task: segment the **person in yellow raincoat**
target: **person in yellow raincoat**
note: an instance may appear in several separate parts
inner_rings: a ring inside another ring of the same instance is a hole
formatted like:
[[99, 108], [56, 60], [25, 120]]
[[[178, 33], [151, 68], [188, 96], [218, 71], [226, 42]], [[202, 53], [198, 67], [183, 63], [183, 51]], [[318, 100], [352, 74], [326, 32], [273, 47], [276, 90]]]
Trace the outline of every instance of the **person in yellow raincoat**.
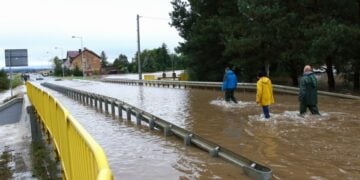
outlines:
[[256, 99], [256, 103], [263, 107], [262, 108], [264, 115], [266, 119], [270, 118], [269, 105], [273, 104], [274, 102], [273, 92], [271, 80], [267, 77], [265, 72], [262, 71], [258, 73], [257, 90]]

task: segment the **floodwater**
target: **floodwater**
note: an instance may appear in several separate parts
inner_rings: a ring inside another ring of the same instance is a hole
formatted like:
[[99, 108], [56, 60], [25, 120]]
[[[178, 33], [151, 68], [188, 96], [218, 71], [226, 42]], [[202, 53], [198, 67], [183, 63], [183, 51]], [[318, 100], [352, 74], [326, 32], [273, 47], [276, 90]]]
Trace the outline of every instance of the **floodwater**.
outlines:
[[[322, 116], [307, 115], [303, 118], [297, 116], [298, 110], [297, 96], [275, 93], [275, 104], [270, 107], [272, 119], [264, 120], [261, 116], [261, 108], [254, 103], [255, 93], [242, 91], [235, 94], [239, 101], [238, 105], [224, 102], [222, 93], [217, 90], [179, 89], [135, 86], [78, 80], [76, 81], [57, 81], [56, 84], [117, 98], [131, 104], [200, 135], [250, 159], [270, 167], [273, 171], [273, 179], [360, 179], [360, 113], [359, 109], [360, 101], [319, 96], [319, 108]], [[139, 127], [126, 121], [119, 121], [98, 113], [94, 110], [83, 106], [55, 92], [51, 91], [89, 131], [104, 149], [116, 179], [246, 179], [239, 167], [217, 158], [211, 158], [206, 152], [190, 147], [183, 146], [183, 142], [173, 137], [163, 137], [162, 133], [150, 131], [144, 126]]]
[[[12, 179], [32, 179], [30, 151], [31, 147], [31, 136], [30, 123], [28, 118], [26, 118], [26, 111], [25, 107], [29, 105], [27, 99], [24, 99], [24, 103], [15, 105], [16, 108], [20, 108], [21, 113], [20, 120], [16, 119], [6, 119], [6, 116], [1, 116], [5, 119], [0, 119], [0, 155], [6, 151], [11, 155], [11, 159], [8, 165], [12, 171]], [[0, 107], [3, 101], [10, 98], [11, 94], [10, 90], [0, 92]], [[24, 86], [22, 85], [13, 89], [13, 95], [21, 96], [21, 93], [26, 91]], [[13, 118], [12, 116], [8, 118]]]

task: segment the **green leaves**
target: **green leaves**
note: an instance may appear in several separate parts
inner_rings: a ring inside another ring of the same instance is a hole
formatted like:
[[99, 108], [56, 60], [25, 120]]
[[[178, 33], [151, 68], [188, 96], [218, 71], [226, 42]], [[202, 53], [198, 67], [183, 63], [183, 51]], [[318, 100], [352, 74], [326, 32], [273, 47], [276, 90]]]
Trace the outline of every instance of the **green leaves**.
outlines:
[[174, 10], [170, 13], [171, 25], [177, 29], [184, 40], [176, 50], [186, 57], [191, 80], [220, 81], [222, 76], [222, 69], [227, 66], [233, 67], [241, 80], [250, 81], [256, 77], [254, 72], [265, 67], [270, 67], [271, 74], [277, 73], [282, 75], [286, 73], [292, 78], [293, 85], [297, 85], [297, 77], [302, 74], [302, 69], [305, 64], [320, 65], [326, 64], [330, 66], [336, 65], [339, 70], [345, 65], [359, 65], [360, 24], [360, 1], [356, 0], [318, 0], [314, 1], [306, 0], [291, 1], [275, 0], [230, 0], [226, 1], [210, 0], [203, 1], [195, 0], [172, 0]]

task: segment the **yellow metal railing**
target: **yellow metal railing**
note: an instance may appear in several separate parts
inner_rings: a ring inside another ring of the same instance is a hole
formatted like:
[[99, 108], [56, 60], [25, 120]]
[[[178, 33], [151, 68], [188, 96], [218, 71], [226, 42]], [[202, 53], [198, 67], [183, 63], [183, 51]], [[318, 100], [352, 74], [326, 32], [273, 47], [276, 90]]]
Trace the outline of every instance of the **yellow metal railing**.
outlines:
[[104, 180], [113, 179], [112, 173], [109, 167], [106, 156], [102, 148], [98, 144], [90, 135], [71, 115], [55, 98], [31, 83], [27, 81], [26, 85], [28, 97], [36, 110], [53, 141], [56, 149], [60, 157], [63, 173], [63, 179], [75, 180], [82, 179], [90, 180], [93, 179]]

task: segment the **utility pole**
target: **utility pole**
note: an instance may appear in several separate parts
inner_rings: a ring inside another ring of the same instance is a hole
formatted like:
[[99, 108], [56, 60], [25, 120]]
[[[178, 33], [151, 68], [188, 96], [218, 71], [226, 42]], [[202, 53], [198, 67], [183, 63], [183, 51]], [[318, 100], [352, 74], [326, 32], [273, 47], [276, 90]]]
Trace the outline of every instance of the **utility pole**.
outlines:
[[139, 21], [140, 17], [137, 13], [137, 49], [138, 47], [137, 54], [138, 66], [139, 80], [142, 80], [141, 63], [140, 58], [140, 32]]
[[62, 75], [64, 78], [64, 62], [62, 58], [63, 58], [63, 48], [55, 46], [54, 49], [60, 49], [61, 51], [61, 57], [60, 57], [62, 69]]
[[9, 62], [10, 66], [10, 93], [12, 98], [13, 94], [13, 87], [12, 89], [13, 84], [12, 86], [13, 82], [12, 84], [13, 78], [12, 66], [11, 61], [12, 61], [11, 57], [12, 59], [11, 54], [11, 50], [10, 52]]
[[80, 51], [81, 55], [81, 62], [83, 77], [84, 80], [86, 75], [85, 73], [86, 73], [85, 69], [86, 69], [87, 64], [88, 63], [84, 62], [83, 53], [84, 55], [83, 41], [83, 37], [81, 36], [72, 36], [72, 38], [76, 38], [80, 39], [81, 45], [81, 53]]

